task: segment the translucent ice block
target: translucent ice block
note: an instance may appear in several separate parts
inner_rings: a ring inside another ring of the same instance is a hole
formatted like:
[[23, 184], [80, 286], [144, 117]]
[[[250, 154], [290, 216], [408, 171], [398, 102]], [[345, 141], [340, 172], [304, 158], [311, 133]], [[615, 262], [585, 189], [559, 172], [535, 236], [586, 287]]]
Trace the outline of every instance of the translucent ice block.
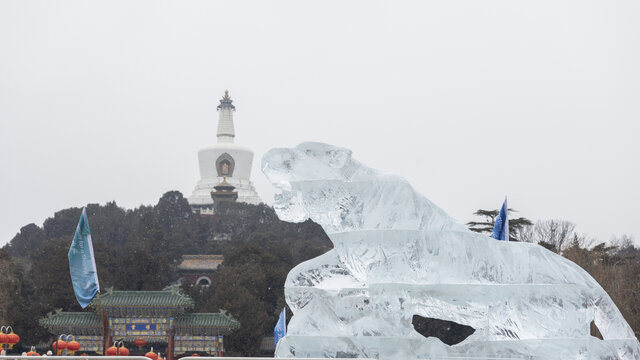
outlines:
[[[286, 221], [298, 222], [310, 219], [321, 225], [334, 244], [334, 249], [323, 255], [298, 265], [288, 275], [285, 286], [286, 300], [294, 314], [289, 324], [287, 336], [279, 342], [276, 357], [373, 357], [381, 359], [558, 359], [640, 359], [640, 343], [608, 295], [590, 275], [574, 263], [535, 244], [498, 241], [469, 230], [415, 190], [401, 177], [371, 169], [353, 159], [350, 150], [320, 143], [304, 143], [292, 149], [274, 149], [265, 154], [262, 161], [263, 172], [274, 185], [282, 190], [274, 206], [279, 217]], [[450, 346], [433, 337], [424, 337], [413, 328], [413, 315], [450, 321], [472, 327], [476, 331], [461, 342]], [[605, 339], [590, 337], [590, 324], [593, 320]]]

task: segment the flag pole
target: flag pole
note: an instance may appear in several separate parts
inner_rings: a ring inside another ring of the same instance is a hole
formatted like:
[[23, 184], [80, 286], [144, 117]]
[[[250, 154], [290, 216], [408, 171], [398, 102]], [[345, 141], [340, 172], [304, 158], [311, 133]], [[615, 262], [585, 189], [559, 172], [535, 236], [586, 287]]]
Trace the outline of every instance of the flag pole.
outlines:
[[105, 356], [106, 355], [107, 331], [106, 321], [103, 310], [101, 299], [101, 294], [99, 290], [98, 292], [98, 298], [99, 310], [102, 328], [103, 335], [102, 342], [103, 352], [103, 356]]
[[505, 209], [505, 230], [506, 234], [505, 235], [505, 239], [507, 242], [510, 241], [509, 219], [509, 215], [508, 213], [509, 209], [508, 208], [507, 197], [505, 194], [505, 199], [504, 203]]

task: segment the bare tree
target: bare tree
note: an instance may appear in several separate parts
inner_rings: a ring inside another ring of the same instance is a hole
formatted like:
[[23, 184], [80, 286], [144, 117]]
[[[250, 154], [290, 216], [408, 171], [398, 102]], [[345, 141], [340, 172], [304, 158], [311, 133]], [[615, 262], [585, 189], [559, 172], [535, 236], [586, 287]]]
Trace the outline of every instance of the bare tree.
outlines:
[[613, 236], [610, 241], [610, 244], [618, 249], [622, 251], [632, 248], [634, 248], [634, 241], [633, 236], [627, 235], [628, 234], [623, 234], [619, 236]]
[[586, 237], [581, 237], [574, 233], [575, 229], [575, 224], [569, 221], [556, 219], [551, 220], [546, 220], [538, 221], [533, 225], [524, 227], [520, 234], [521, 241], [532, 242], [544, 245], [546, 247], [558, 253], [562, 252], [563, 249], [571, 243], [576, 242], [577, 244], [584, 245], [587, 240]]

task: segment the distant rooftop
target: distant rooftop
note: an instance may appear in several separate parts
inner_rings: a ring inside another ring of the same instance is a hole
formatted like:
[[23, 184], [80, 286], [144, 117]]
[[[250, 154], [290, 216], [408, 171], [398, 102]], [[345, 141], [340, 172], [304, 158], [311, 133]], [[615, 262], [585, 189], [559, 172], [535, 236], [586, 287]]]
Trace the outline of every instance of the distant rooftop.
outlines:
[[182, 259], [182, 263], [178, 267], [179, 270], [188, 271], [193, 271], [197, 270], [202, 271], [214, 271], [223, 263], [224, 259], [223, 255], [183, 255]]

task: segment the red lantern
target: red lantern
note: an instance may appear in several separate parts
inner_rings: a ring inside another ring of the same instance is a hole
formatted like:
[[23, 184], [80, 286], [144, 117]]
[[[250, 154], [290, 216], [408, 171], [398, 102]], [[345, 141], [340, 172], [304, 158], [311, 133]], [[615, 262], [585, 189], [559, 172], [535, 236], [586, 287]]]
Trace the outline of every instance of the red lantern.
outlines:
[[67, 348], [67, 343], [63, 340], [57, 340], [52, 343], [52, 349], [55, 350], [63, 350]]
[[139, 350], [144, 346], [146, 345], [147, 341], [144, 339], [139, 338], [134, 340], [134, 345], [138, 347]]
[[152, 351], [151, 351], [147, 353], [146, 352], [145, 357], [149, 358], [153, 360], [158, 360], [158, 355]]
[[14, 345], [20, 341], [20, 337], [12, 331], [7, 335], [7, 339], [6, 343], [9, 344], [9, 349], [12, 349]]
[[27, 356], [39, 356], [41, 355], [36, 352], [32, 350], [32, 351], [27, 352]]
[[74, 355], [76, 351], [80, 350], [81, 346], [81, 344], [74, 340], [73, 340], [67, 343], [67, 349], [71, 352], [72, 356]]
[[8, 335], [0, 331], [0, 347], [1, 347], [6, 343], [8, 342]]
[[112, 346], [108, 348], [106, 352], [106, 355], [111, 356], [116, 356], [118, 352], [118, 348], [114, 346]]
[[123, 346], [122, 345], [119, 349], [119, 356], [129, 356], [130, 353], [128, 349]]
[[52, 343], [52, 349], [56, 351], [57, 355], [59, 355], [61, 354], [63, 350], [67, 348], [67, 344], [65, 341], [61, 340], [57, 340]]

